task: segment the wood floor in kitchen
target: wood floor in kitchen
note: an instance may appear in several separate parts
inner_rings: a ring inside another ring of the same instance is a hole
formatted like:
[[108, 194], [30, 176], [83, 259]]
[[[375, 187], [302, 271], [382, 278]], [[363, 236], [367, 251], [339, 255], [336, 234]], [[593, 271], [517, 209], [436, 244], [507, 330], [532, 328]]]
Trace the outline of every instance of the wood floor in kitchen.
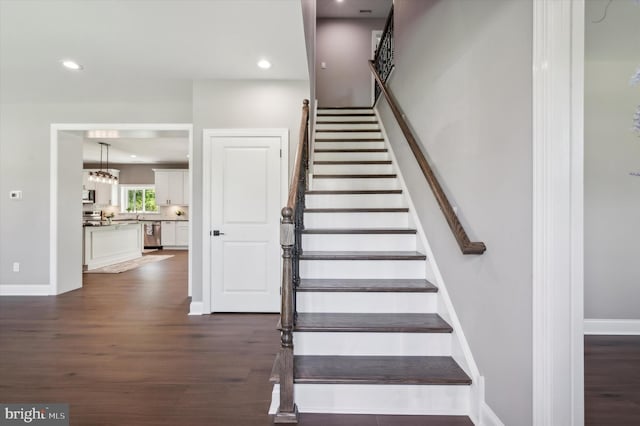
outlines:
[[[187, 252], [171, 251], [174, 257], [119, 274], [84, 274], [84, 288], [56, 297], [0, 297], [0, 402], [57, 402], [70, 404], [71, 424], [96, 426], [111, 425], [221, 425], [238, 426], [269, 425], [272, 421], [266, 413], [270, 402], [271, 388], [268, 379], [278, 345], [277, 316], [270, 314], [221, 314], [201, 316], [187, 316], [189, 301], [187, 297]], [[616, 349], [616, 345], [595, 342], [598, 356], [587, 357], [587, 370], [595, 373], [587, 377], [588, 396], [587, 405], [596, 400], [597, 405], [587, 410], [587, 416], [598, 416], [588, 425], [615, 424], [602, 421], [608, 409], [606, 404], [618, 403], [626, 395], [638, 395], [638, 388], [615, 389], [615, 397], [599, 397], [611, 381], [613, 385], [621, 380], [606, 374], [608, 362], [612, 359], [601, 355], [608, 347]], [[302, 415], [300, 424], [319, 426], [418, 426], [459, 426], [472, 424], [465, 417], [347, 416]], [[639, 360], [640, 346], [626, 345], [625, 358]], [[627, 415], [640, 415], [640, 407], [631, 405]], [[637, 379], [637, 372], [620, 372]]]

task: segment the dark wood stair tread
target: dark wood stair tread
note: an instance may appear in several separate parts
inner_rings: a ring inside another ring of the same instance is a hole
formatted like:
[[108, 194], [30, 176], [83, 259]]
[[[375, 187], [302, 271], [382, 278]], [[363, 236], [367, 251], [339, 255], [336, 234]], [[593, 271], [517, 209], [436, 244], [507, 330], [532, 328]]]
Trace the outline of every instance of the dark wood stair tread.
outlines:
[[364, 132], [379, 132], [382, 130], [378, 129], [316, 129], [316, 133], [331, 133], [335, 132], [340, 133], [357, 133]]
[[317, 115], [319, 117], [356, 117], [371, 116], [375, 116], [375, 113], [371, 112], [372, 113], [352, 113], [348, 114], [334, 113], [329, 112], [325, 113], [319, 111]]
[[308, 195], [365, 195], [369, 194], [373, 195], [396, 194], [401, 194], [403, 190], [399, 189], [393, 189], [391, 190], [313, 190], [305, 192]]
[[307, 213], [396, 213], [400, 212], [401, 213], [407, 212], [410, 210], [407, 208], [306, 208], [304, 211]]
[[301, 332], [379, 332], [402, 333], [452, 333], [452, 327], [437, 314], [433, 313], [298, 313], [294, 330]]
[[389, 160], [337, 160], [333, 161], [329, 160], [330, 161], [315, 161], [312, 163], [319, 165], [391, 165], [393, 161]]
[[294, 356], [294, 379], [295, 383], [338, 384], [394, 384], [437, 385], [471, 385], [471, 379], [451, 357], [443, 356]]
[[324, 106], [322, 107], [318, 107], [318, 111], [329, 110], [336, 110], [355, 109], [364, 109], [373, 110], [373, 106]]
[[299, 260], [383, 260], [426, 260], [426, 255], [415, 251], [305, 251], [299, 255]]
[[318, 143], [335, 143], [333, 142], [341, 143], [356, 142], [360, 143], [373, 142], [382, 142], [385, 140], [381, 138], [352, 138], [354, 139], [347, 138], [343, 138], [341, 139], [316, 139], [317, 144]]
[[365, 179], [372, 178], [370, 179], [377, 178], [396, 178], [398, 174], [315, 174], [314, 177], [316, 179]]
[[375, 121], [318, 121], [317, 120], [316, 125], [321, 124], [333, 125], [340, 124], [376, 124], [379, 122]]
[[302, 279], [299, 284], [296, 291], [301, 292], [389, 292], [434, 293], [438, 291], [437, 287], [427, 280], [413, 279]]
[[305, 229], [301, 231], [304, 234], [379, 234], [387, 235], [392, 234], [417, 234], [417, 229], [399, 228], [353, 228], [349, 229], [337, 228], [333, 229], [321, 228], [315, 229]]

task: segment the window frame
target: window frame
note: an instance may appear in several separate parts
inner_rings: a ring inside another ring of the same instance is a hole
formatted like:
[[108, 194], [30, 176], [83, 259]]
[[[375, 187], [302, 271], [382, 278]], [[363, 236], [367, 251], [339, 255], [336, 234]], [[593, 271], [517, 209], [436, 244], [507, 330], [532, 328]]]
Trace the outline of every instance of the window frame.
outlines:
[[157, 211], [147, 211], [145, 208], [145, 202], [142, 203], [142, 210], [138, 211], [127, 211], [128, 205], [128, 192], [132, 190], [143, 190], [143, 201], [145, 198], [145, 191], [150, 190], [156, 191], [155, 185], [151, 184], [121, 184], [119, 189], [120, 193], [120, 199], [121, 213], [131, 213], [154, 214], [160, 214], [160, 206], [156, 203]]

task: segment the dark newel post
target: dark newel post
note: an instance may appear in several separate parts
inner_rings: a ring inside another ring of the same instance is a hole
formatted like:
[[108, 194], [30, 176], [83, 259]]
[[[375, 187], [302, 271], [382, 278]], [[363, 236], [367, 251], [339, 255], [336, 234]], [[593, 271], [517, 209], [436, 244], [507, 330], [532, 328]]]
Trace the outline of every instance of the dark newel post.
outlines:
[[293, 372], [294, 368], [293, 347], [293, 320], [294, 316], [293, 303], [293, 259], [292, 255], [295, 239], [295, 232], [293, 219], [294, 211], [290, 208], [286, 207], [282, 209], [281, 234], [281, 241], [283, 265], [281, 311], [281, 326], [280, 373], [280, 406], [274, 418], [274, 423], [298, 423], [298, 411], [294, 399], [294, 381]]

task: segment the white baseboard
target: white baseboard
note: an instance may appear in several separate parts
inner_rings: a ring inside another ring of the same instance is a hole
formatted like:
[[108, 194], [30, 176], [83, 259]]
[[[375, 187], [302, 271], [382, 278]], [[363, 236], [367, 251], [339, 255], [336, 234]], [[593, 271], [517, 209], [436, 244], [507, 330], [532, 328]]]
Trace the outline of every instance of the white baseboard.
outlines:
[[640, 319], [584, 319], [584, 335], [640, 335]]
[[504, 426], [504, 424], [495, 413], [486, 403], [482, 401], [480, 411], [480, 419], [479, 426]]
[[190, 304], [190, 310], [188, 315], [202, 315], [204, 314], [203, 309], [203, 302], [199, 301], [192, 301]]
[[47, 296], [52, 295], [51, 289], [50, 285], [46, 284], [27, 285], [23, 284], [0, 284], [0, 296]]

